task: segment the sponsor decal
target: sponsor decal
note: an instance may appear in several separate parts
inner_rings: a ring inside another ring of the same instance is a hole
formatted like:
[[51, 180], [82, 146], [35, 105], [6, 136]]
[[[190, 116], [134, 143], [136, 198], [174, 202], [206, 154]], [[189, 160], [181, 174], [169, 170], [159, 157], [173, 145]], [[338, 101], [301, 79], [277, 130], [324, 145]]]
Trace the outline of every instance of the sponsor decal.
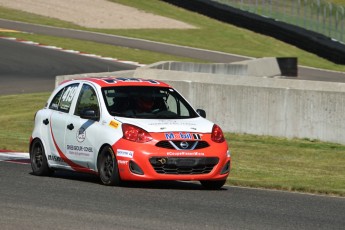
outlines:
[[116, 129], [119, 127], [119, 123], [115, 121], [110, 121], [109, 126], [110, 126]]
[[185, 139], [194, 140], [201, 140], [201, 138], [200, 134], [194, 134], [181, 132], [177, 133], [169, 132], [171, 133], [165, 133], [165, 136], [167, 140]]
[[117, 83], [115, 79], [111, 78], [104, 78], [103, 81], [110, 84], [115, 83]]
[[86, 157], [90, 157], [92, 155], [89, 153], [93, 153], [93, 149], [92, 147], [82, 146], [71, 145], [67, 145], [67, 153], [71, 155], [82, 156]]
[[86, 137], [86, 132], [85, 128], [81, 127], [77, 132], [77, 133], [76, 137], [78, 142], [80, 142], [80, 143], [84, 141]]
[[199, 134], [193, 134], [194, 139], [197, 140], [201, 140], [201, 135]]
[[126, 82], [147, 82], [153, 84], [158, 84], [160, 83], [154, 80], [148, 79], [129, 78], [116, 78], [117, 81]]
[[58, 110], [58, 104], [54, 103], [51, 105], [52, 110], [53, 109]]
[[206, 153], [200, 152], [167, 152], [167, 156], [204, 156], [205, 154]]
[[174, 121], [168, 121], [164, 120], [162, 121], [161, 121], [149, 123], [149, 125], [157, 126], [168, 125], [178, 125], [187, 126], [191, 126], [193, 127], [190, 128], [197, 129], [194, 127], [193, 126], [197, 126], [197, 124], [195, 123], [186, 122]]
[[106, 78], [102, 80], [107, 83], [112, 84], [119, 82], [145, 82], [143, 83], [147, 82], [153, 84], [158, 84], [160, 83], [154, 80], [148, 79], [129, 78]]
[[119, 160], [117, 161], [119, 165], [128, 165], [128, 161], [126, 160]]
[[134, 153], [133, 151], [118, 149], [117, 152], [117, 156], [129, 158], [133, 158]]
[[52, 140], [56, 149], [57, 150], [59, 155], [64, 162], [68, 164], [71, 168], [77, 171], [91, 173], [96, 174], [96, 172], [95, 171], [80, 165], [75, 163], [69, 159], [67, 157], [62, 151], [58, 145], [55, 138], [52, 128], [52, 122], [50, 122], [50, 128]]
[[63, 162], [65, 161], [61, 158], [57, 156], [52, 155], [48, 155], [48, 160], [58, 162]]

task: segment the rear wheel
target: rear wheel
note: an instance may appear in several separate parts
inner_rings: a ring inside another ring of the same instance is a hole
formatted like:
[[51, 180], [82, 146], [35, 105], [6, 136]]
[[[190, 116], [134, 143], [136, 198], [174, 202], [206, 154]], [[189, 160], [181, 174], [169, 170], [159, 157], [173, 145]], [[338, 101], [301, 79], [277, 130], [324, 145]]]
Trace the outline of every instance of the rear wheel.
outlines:
[[207, 180], [203, 181], [200, 181], [200, 182], [202, 185], [203, 186], [207, 189], [214, 190], [219, 190], [226, 182], [226, 180]]
[[30, 157], [31, 165], [33, 172], [34, 175], [43, 176], [48, 176], [52, 174], [53, 172], [54, 171], [50, 169], [48, 165], [47, 159], [45, 154], [45, 150], [42, 143], [39, 139], [35, 139], [32, 144], [30, 150]]
[[105, 146], [101, 151], [99, 155], [97, 163], [99, 175], [102, 183], [105, 185], [120, 185], [121, 182], [118, 169], [117, 161], [114, 153], [111, 147], [109, 146]]

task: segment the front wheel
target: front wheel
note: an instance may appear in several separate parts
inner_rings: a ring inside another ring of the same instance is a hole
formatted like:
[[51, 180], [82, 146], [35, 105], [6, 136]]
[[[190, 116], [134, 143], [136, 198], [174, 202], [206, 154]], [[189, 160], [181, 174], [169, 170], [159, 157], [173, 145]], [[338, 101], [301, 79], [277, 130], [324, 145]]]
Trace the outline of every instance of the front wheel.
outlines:
[[102, 183], [105, 185], [110, 185], [108, 186], [115, 185], [120, 185], [121, 182], [118, 169], [117, 161], [114, 153], [111, 147], [107, 146], [102, 149], [99, 155], [97, 163], [99, 175]]
[[226, 182], [226, 180], [203, 180], [205, 181], [200, 181], [200, 182], [202, 185], [203, 186], [207, 189], [212, 190], [219, 190]]
[[49, 168], [47, 160], [45, 153], [45, 150], [42, 143], [39, 139], [35, 139], [32, 144], [30, 150], [30, 159], [31, 165], [33, 172], [34, 175], [41, 176], [48, 176], [52, 174], [54, 172]]

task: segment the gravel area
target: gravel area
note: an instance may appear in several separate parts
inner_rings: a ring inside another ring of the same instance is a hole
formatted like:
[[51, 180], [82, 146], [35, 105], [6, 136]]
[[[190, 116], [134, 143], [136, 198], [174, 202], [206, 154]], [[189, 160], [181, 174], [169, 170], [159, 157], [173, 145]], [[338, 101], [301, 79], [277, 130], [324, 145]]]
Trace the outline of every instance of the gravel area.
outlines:
[[84, 27], [110, 29], [135, 29], [150, 28], [157, 29], [161, 28], [170, 29], [188, 29], [195, 28], [193, 26], [180, 21], [144, 12], [134, 8], [115, 3], [105, 0], [0, 0], [0, 6], [11, 8], [41, 15], [68, 21]]

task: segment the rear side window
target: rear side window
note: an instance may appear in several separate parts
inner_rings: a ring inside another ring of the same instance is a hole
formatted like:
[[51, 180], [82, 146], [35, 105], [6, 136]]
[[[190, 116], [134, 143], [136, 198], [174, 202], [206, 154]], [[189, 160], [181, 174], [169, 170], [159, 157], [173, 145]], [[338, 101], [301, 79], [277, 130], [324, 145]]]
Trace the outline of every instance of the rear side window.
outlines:
[[75, 115], [80, 116], [81, 111], [82, 111], [85, 109], [91, 109], [95, 111], [98, 116], [99, 114], [99, 108], [98, 99], [95, 90], [90, 85], [86, 84], [85, 83], [82, 87], [77, 103], [75, 111]]
[[68, 113], [71, 106], [71, 104], [75, 95], [76, 95], [77, 89], [79, 84], [73, 84], [69, 85], [60, 90], [54, 97], [49, 106], [50, 109], [56, 110]]

